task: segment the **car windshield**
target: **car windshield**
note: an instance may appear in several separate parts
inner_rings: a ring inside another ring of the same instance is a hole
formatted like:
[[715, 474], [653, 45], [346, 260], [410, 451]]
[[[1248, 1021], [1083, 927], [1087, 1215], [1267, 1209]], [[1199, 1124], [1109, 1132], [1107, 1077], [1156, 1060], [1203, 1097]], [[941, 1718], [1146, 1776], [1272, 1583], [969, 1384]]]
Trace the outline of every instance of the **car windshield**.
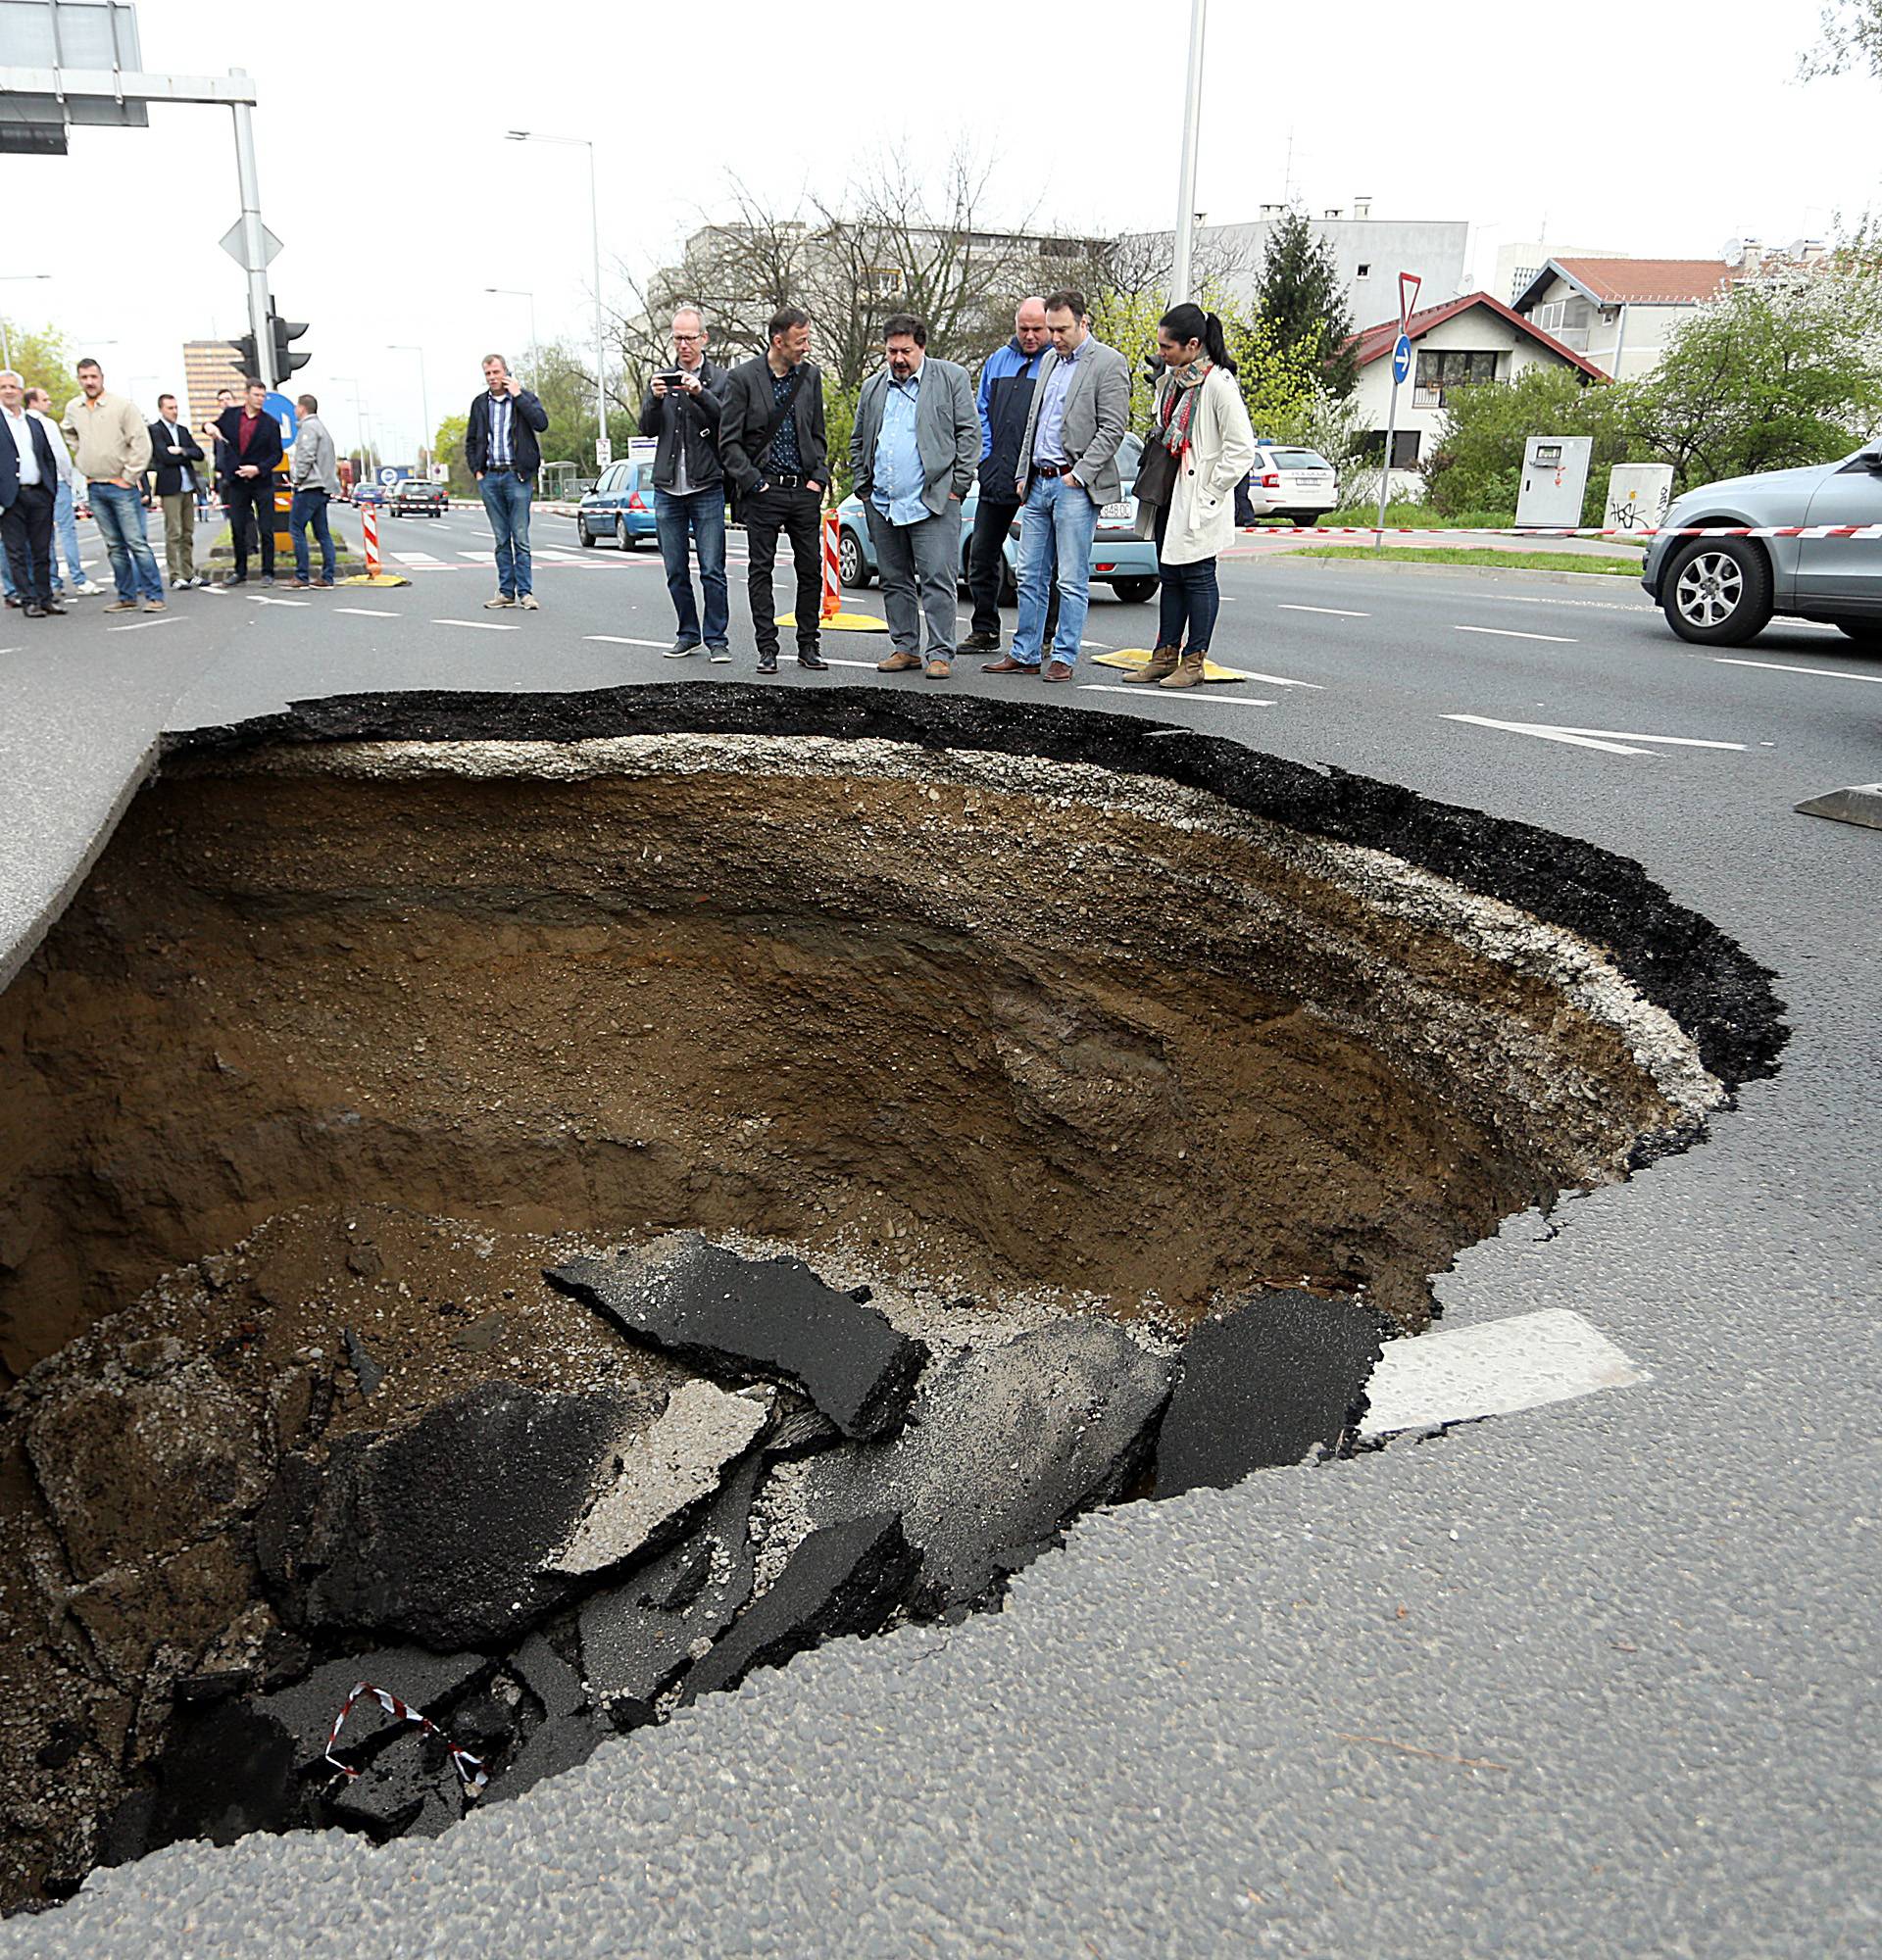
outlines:
[[1319, 454], [1309, 449], [1295, 448], [1278, 448], [1270, 451], [1273, 467], [1284, 469], [1328, 469], [1331, 466]]

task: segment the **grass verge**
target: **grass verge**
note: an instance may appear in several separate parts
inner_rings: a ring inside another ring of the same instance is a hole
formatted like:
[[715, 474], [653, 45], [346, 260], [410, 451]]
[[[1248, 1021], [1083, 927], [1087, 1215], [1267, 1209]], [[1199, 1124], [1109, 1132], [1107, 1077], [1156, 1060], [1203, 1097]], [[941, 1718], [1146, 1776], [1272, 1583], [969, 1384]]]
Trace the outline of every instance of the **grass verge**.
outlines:
[[1305, 547], [1285, 555], [1289, 558], [1353, 559], [1443, 565], [1476, 565], [1503, 568], [1565, 571], [1603, 576], [1639, 576], [1642, 562], [1639, 557], [1611, 558], [1563, 552], [1544, 552], [1472, 547], [1459, 548], [1433, 547], [1429, 548], [1330, 544]]

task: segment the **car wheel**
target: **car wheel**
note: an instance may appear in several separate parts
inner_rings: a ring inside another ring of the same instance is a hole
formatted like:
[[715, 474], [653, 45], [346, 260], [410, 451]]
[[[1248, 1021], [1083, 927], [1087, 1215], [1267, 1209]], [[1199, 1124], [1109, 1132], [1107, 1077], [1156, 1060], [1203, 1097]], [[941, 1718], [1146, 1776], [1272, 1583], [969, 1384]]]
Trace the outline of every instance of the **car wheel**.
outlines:
[[865, 589], [871, 581], [871, 574], [865, 562], [860, 540], [853, 531], [846, 526], [841, 530], [839, 538], [838, 568], [841, 584], [847, 589]]
[[1694, 539], [1675, 558], [1661, 579], [1662, 610], [1670, 627], [1683, 641], [1704, 645], [1741, 645], [1759, 633], [1772, 616], [1771, 573], [1762, 550], [1748, 540]]
[[1295, 513], [1293, 521], [1296, 526], [1312, 529], [1318, 526], [1324, 514], [1316, 512]]
[[1859, 648], [1869, 652], [1882, 653], [1882, 620], [1865, 619], [1840, 619], [1835, 622], [1839, 630]]
[[1112, 580], [1113, 588], [1119, 600], [1128, 603], [1141, 603], [1149, 600], [1158, 591], [1159, 579], [1153, 576], [1132, 576]]
[[594, 548], [598, 542], [595, 536], [590, 532], [585, 523], [577, 518], [577, 533], [580, 546], [584, 548]]
[[633, 541], [624, 515], [617, 518], [616, 532], [619, 549], [623, 552], [631, 552], [634, 548]]

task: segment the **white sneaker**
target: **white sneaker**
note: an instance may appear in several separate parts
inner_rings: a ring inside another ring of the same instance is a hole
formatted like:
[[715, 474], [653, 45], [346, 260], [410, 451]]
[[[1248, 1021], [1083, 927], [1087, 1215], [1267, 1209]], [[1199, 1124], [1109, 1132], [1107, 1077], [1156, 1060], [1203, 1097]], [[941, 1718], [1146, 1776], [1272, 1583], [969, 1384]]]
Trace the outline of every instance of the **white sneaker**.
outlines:
[[515, 607], [517, 603], [513, 598], [499, 594], [484, 602], [484, 610], [510, 609]]
[[101, 596], [105, 589], [86, 577], [73, 589], [80, 596], [89, 597]]

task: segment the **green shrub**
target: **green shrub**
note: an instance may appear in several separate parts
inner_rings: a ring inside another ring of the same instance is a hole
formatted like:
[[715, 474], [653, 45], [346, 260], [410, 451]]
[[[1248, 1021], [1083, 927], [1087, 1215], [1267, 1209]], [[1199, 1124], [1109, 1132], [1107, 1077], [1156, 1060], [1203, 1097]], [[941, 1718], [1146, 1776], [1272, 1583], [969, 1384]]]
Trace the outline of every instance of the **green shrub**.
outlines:
[[1448, 522], [1462, 522], [1465, 514], [1515, 511], [1524, 446], [1530, 436], [1591, 435], [1593, 447], [1581, 519], [1586, 525], [1601, 522], [1610, 467], [1651, 452], [1642, 448], [1634, 433], [1635, 390], [1629, 386], [1587, 382], [1568, 368], [1537, 368], [1509, 382], [1454, 388], [1448, 394], [1444, 422], [1422, 469], [1432, 508]]

